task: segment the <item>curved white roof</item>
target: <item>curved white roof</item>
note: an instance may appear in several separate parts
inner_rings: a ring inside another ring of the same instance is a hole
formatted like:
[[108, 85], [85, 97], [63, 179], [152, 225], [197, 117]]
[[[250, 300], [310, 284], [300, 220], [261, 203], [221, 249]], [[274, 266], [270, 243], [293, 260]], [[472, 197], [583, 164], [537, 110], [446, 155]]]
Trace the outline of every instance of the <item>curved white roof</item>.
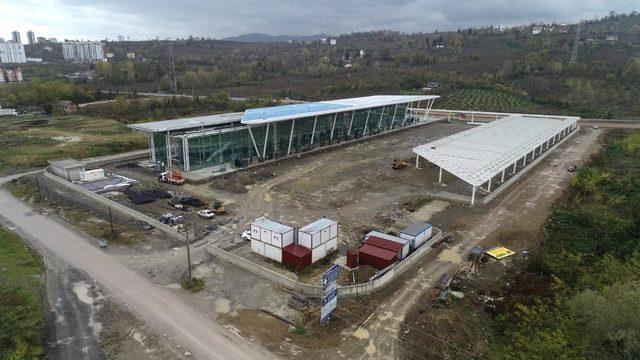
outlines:
[[579, 118], [575, 117], [539, 116], [533, 115], [511, 115], [459, 133], [413, 148], [413, 152], [444, 169], [459, 178], [472, 185], [479, 186], [532, 151], [539, 146], [566, 128], [576, 123]]

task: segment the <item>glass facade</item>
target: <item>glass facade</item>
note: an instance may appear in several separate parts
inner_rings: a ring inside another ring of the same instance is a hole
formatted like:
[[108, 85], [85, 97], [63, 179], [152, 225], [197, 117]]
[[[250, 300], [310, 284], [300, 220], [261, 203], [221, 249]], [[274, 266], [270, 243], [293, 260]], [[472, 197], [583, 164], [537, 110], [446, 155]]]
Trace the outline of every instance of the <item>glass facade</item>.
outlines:
[[[191, 133], [171, 134], [169, 143], [171, 156], [171, 165], [185, 171], [190, 171], [227, 164], [233, 167], [244, 167], [255, 161], [278, 158], [345, 141], [360, 138], [408, 125], [405, 119], [408, 104], [394, 105], [342, 112], [252, 126], [251, 131], [255, 140], [255, 146], [247, 125], [215, 129]], [[153, 133], [155, 160], [160, 164], [167, 161], [167, 148], [166, 133]], [[187, 155], [184, 152], [186, 141]]]

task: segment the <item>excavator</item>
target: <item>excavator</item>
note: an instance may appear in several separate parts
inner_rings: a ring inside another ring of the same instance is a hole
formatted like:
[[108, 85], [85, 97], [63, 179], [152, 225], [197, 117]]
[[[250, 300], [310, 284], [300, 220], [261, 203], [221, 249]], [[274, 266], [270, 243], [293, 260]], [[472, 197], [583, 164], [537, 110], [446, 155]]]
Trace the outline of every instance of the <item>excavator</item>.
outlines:
[[403, 161], [399, 159], [394, 159], [392, 164], [392, 168], [397, 170], [398, 169], [402, 169], [407, 167], [408, 166], [407, 162]]
[[210, 209], [217, 215], [222, 215], [226, 213], [223, 202], [218, 201], [213, 201], [208, 205], [208, 209]]

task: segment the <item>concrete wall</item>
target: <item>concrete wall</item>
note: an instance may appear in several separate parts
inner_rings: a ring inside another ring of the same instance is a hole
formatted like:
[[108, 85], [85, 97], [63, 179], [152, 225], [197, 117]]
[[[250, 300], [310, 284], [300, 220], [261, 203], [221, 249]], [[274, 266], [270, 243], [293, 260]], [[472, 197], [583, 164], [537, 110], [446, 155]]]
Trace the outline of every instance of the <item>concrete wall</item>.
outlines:
[[[224, 250], [210, 243], [206, 250], [212, 255], [222, 260], [227, 261], [253, 274], [290, 290], [298, 292], [312, 298], [317, 298], [321, 297], [322, 291], [322, 286], [302, 283], [241, 257]], [[350, 297], [362, 295], [370, 294], [388, 285], [416, 264], [428, 253], [432, 250], [431, 245], [441, 240], [443, 233], [435, 227], [432, 238], [382, 276], [366, 283], [338, 287], [338, 295]]]
[[139, 221], [143, 221], [168, 234], [175, 237], [183, 236], [170, 226], [164, 224], [159, 221], [107, 198], [92, 192], [82, 187], [57, 176], [44, 169], [43, 173], [45, 177], [58, 185], [75, 192], [79, 195], [89, 199], [94, 202], [96, 207], [102, 206], [106, 208], [110, 207], [112, 211], [123, 217], [132, 218]]
[[90, 158], [86, 158], [79, 161], [84, 164], [89, 168], [94, 168], [103, 166], [107, 164], [118, 162], [136, 160], [144, 159], [149, 157], [149, 150], [145, 148], [144, 150], [140, 150], [117, 154]]

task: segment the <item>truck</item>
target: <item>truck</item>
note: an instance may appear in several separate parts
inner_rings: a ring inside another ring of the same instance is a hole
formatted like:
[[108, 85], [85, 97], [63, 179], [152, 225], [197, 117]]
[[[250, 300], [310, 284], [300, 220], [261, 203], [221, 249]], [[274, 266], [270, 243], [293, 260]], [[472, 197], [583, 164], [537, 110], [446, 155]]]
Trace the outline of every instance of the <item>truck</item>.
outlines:
[[186, 181], [186, 180], [182, 175], [180, 171], [176, 170], [172, 170], [170, 171], [166, 171], [158, 174], [158, 180], [159, 182], [163, 182], [175, 185], [183, 185]]

